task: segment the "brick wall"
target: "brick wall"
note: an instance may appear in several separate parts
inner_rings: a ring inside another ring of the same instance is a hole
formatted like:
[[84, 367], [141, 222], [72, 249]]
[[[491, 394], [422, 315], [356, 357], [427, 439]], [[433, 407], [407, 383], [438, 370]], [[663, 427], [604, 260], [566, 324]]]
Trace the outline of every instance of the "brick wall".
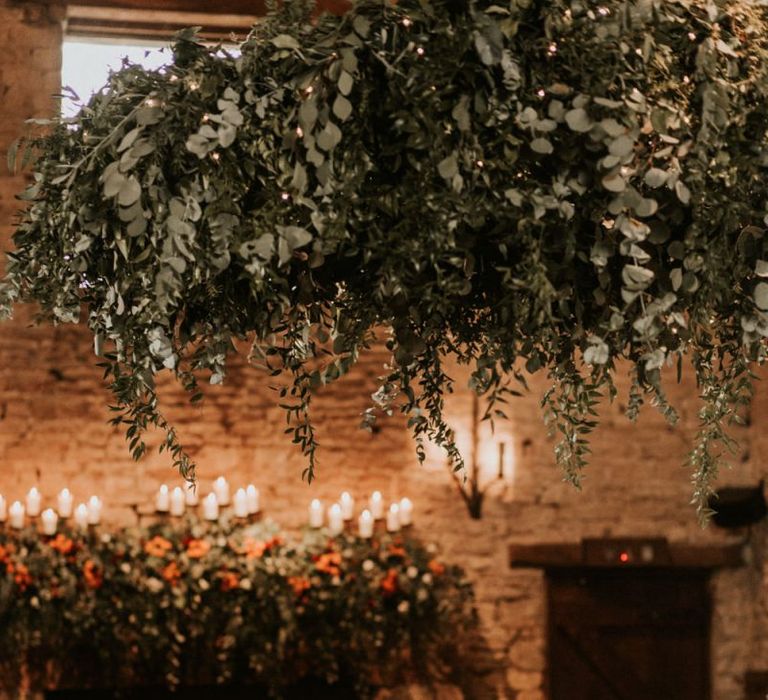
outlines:
[[[431, 452], [426, 466], [417, 466], [413, 446], [400, 417], [383, 420], [376, 435], [357, 430], [360, 412], [365, 408], [387, 355], [379, 348], [366, 356], [350, 377], [321, 393], [316, 414], [322, 450], [317, 482], [310, 487], [300, 479], [304, 461], [282, 433], [284, 419], [266, 378], [240, 361], [234, 363], [225, 387], [212, 388], [201, 408], [189, 408], [176, 388], [164, 389], [165, 406], [197, 458], [203, 494], [217, 475], [225, 474], [234, 486], [251, 481], [260, 486], [265, 512], [289, 528], [302, 524], [310, 498], [334, 499], [346, 488], [359, 500], [379, 488], [388, 499], [408, 495], [414, 500], [417, 533], [438, 543], [448, 559], [465, 565], [475, 583], [483, 631], [471, 660], [473, 676], [465, 697], [541, 700], [544, 696], [546, 610], [541, 572], [508, 568], [506, 548], [510, 542], [573, 542], [584, 536], [663, 536], [675, 541], [703, 543], [725, 539], [716, 529], [700, 530], [691, 507], [689, 473], [680, 467], [696, 421], [697, 397], [690, 378], [669, 392], [681, 415], [680, 425], [672, 429], [649, 408], [633, 429], [622, 415], [622, 398], [602, 411], [603, 425], [593, 439], [594, 452], [582, 493], [564, 484], [553, 463], [552, 444], [541, 422], [538, 399], [546, 383], [535, 378], [531, 393], [510, 405], [511, 421], [499, 425], [494, 439], [485, 434], [483, 456], [491, 472], [495, 465], [495, 441], [509, 444], [506, 480], [492, 485], [481, 521], [470, 520], [439, 455]], [[106, 425], [108, 395], [100, 383], [89, 339], [79, 328], [30, 328], [28, 310], [21, 310], [14, 321], [0, 327], [0, 492], [15, 500], [37, 483], [48, 502], [66, 484], [80, 501], [97, 492], [105, 498], [106, 518], [115, 525], [133, 521], [135, 508], [148, 506], [159, 482], [179, 483], [166, 458], [153, 454], [137, 465], [130, 460], [122, 433]], [[11, 5], [0, 3], [0, 34], [4, 55], [0, 67], [0, 158], [28, 116], [47, 116], [55, 106], [49, 95], [58, 90], [61, 30], [57, 14], [33, 3]], [[768, 615], [763, 558], [765, 529], [753, 532], [754, 565], [713, 575], [714, 608], [712, 636], [714, 700], [739, 700], [744, 669], [768, 667]], [[761, 388], [751, 408], [751, 425], [739, 431], [744, 453], [723, 481], [753, 484], [766, 470], [761, 459], [768, 445], [761, 423], [768, 414], [768, 391]], [[0, 244], [7, 249], [16, 205], [13, 197], [24, 185], [23, 178], [4, 175], [0, 180]], [[456, 368], [459, 388], [447, 407], [456, 426], [467, 435], [472, 403]]]

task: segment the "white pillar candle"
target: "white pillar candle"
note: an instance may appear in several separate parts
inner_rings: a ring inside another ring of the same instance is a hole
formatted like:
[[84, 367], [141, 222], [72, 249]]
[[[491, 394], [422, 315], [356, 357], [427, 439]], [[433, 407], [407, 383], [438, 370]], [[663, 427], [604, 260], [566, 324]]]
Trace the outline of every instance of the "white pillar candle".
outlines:
[[179, 517], [183, 515], [185, 511], [185, 498], [184, 493], [181, 488], [177, 486], [172, 490], [170, 497], [170, 513], [172, 516]]
[[342, 493], [339, 501], [343, 520], [348, 521], [353, 519], [354, 513], [354, 500], [350, 494], [346, 491]]
[[196, 486], [188, 483], [184, 490], [185, 496], [185, 500], [186, 506], [190, 507], [194, 507], [198, 505], [198, 494]]
[[248, 515], [248, 501], [246, 491], [242, 488], [238, 488], [234, 495], [233, 508], [235, 517], [242, 518], [246, 518]]
[[214, 481], [213, 487], [213, 491], [216, 497], [218, 505], [223, 506], [229, 505], [230, 501], [230, 488], [226, 479], [222, 475]]
[[396, 532], [400, 530], [399, 505], [395, 503], [392, 503], [387, 514], [386, 523], [387, 532]]
[[29, 491], [26, 497], [26, 511], [30, 517], [36, 517], [40, 514], [41, 508], [41, 495], [36, 487], [32, 487]]
[[361, 514], [358, 521], [359, 531], [359, 536], [366, 539], [372, 537], [373, 531], [374, 521], [370, 511], [366, 509]]
[[11, 527], [15, 529], [21, 529], [24, 525], [25, 509], [20, 501], [16, 501], [10, 506], [9, 513], [9, 522]]
[[58, 517], [57, 513], [53, 509], [49, 508], [42, 512], [41, 516], [43, 533], [46, 535], [54, 535], [56, 532]]
[[399, 518], [401, 526], [408, 526], [412, 524], [413, 520], [413, 504], [409, 498], [406, 497], [401, 500], [399, 506]]
[[328, 525], [330, 533], [333, 536], [340, 534], [343, 530], [344, 526], [344, 520], [342, 514], [342, 507], [338, 503], [333, 505], [329, 508], [328, 517]]
[[323, 510], [321, 502], [317, 499], [313, 499], [309, 507], [309, 526], [313, 528], [320, 528], [323, 524]]
[[248, 511], [250, 515], [259, 513], [260, 509], [260, 491], [252, 484], [248, 484], [246, 491]]
[[375, 491], [371, 494], [370, 499], [369, 506], [371, 514], [374, 520], [382, 519], [384, 514], [384, 510], [382, 494], [378, 491]]
[[165, 513], [169, 511], [170, 507], [170, 496], [168, 487], [166, 484], [162, 484], [159, 489], [156, 495], [155, 510], [160, 513]]
[[0, 522], [4, 522], [7, 518], [7, 504], [5, 498], [0, 494]]
[[203, 501], [203, 518], [210, 521], [214, 521], [218, 520], [219, 514], [219, 504], [215, 493], [209, 493]]
[[68, 518], [72, 516], [73, 502], [73, 498], [68, 488], [64, 488], [58, 493], [57, 502], [58, 515], [62, 518]]
[[100, 523], [102, 508], [102, 501], [96, 496], [94, 495], [90, 497], [87, 506], [87, 523], [90, 525], [96, 525]]
[[83, 529], [87, 528], [88, 522], [88, 509], [85, 503], [80, 503], [76, 508], [74, 512], [74, 518], [75, 524], [79, 529]]

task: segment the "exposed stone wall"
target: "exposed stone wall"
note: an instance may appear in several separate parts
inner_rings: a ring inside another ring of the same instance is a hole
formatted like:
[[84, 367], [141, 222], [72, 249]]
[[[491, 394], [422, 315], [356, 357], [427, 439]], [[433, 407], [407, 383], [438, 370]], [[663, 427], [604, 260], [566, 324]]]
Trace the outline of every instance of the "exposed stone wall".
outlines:
[[[175, 387], [164, 391], [166, 407], [197, 459], [203, 494], [214, 477], [224, 473], [234, 486], [251, 481], [260, 486], [265, 512], [289, 528], [302, 525], [310, 498], [334, 499], [346, 488], [359, 500], [379, 488], [388, 499], [408, 495], [415, 501], [416, 532], [440, 545], [446, 559], [464, 564], [475, 584], [483, 634], [472, 660], [473, 674], [463, 687], [466, 698], [544, 699], [546, 662], [546, 604], [542, 573], [532, 570], [511, 570], [506, 559], [509, 542], [573, 542], [584, 536], [662, 536], [679, 542], [706, 543], [725, 539], [716, 529], [700, 530], [690, 504], [689, 473], [680, 467], [696, 422], [697, 396], [690, 378], [669, 392], [682, 417], [678, 426], [671, 429], [649, 407], [632, 430], [622, 414], [622, 398], [604, 409], [582, 493], [563, 483], [553, 463], [552, 444], [542, 424], [538, 403], [545, 381], [534, 379], [531, 392], [510, 405], [510, 422], [498, 425], [495, 437], [484, 436], [483, 460], [489, 472], [494, 472], [498, 440], [509, 444], [505, 479], [491, 486], [481, 521], [470, 520], [439, 454], [431, 452], [426, 466], [419, 466], [401, 417], [385, 418], [375, 435], [359, 431], [356, 426], [387, 358], [380, 348], [368, 354], [350, 377], [321, 393], [316, 415], [322, 450], [317, 482], [310, 487], [300, 479], [304, 461], [282, 433], [285, 420], [265, 377], [237, 361], [224, 387], [211, 389], [202, 407], [190, 408]], [[0, 328], [0, 492], [15, 500], [37, 483], [48, 501], [66, 484], [82, 501], [94, 492], [104, 496], [107, 520], [117, 525], [133, 521], [135, 507], [148, 506], [159, 482], [179, 483], [165, 456], [152, 455], [137, 465], [130, 460], [122, 433], [107, 425], [107, 400], [87, 335], [77, 328], [28, 328], [28, 309]], [[42, 5], [0, 5], [0, 36], [4, 53], [0, 68], [0, 158], [21, 128], [25, 117], [49, 115], [58, 86], [61, 32], [59, 19]], [[754, 566], [714, 574], [712, 585], [715, 607], [712, 632], [714, 700], [739, 700], [744, 669], [768, 667], [768, 603], [765, 596], [764, 531], [755, 532]], [[762, 424], [768, 413], [768, 391], [761, 388], [752, 406], [750, 426], [739, 431], [745, 454], [732, 473], [723, 475], [723, 481], [753, 484], [766, 469], [761, 459], [768, 445]], [[0, 176], [0, 244], [7, 249], [17, 202], [12, 198], [24, 185], [23, 178], [4, 175]], [[449, 401], [449, 412], [462, 435], [468, 434], [471, 401], [457, 368], [457, 392]], [[460, 696], [444, 688], [445, 697]]]

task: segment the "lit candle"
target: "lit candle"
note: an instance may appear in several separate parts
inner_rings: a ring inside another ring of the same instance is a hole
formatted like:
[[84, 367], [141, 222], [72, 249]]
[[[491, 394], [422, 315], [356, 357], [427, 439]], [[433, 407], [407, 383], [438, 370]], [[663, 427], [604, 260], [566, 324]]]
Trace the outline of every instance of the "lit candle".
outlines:
[[46, 535], [54, 535], [56, 531], [58, 519], [57, 513], [53, 509], [49, 508], [42, 512], [41, 516], [43, 533]]
[[248, 505], [248, 513], [252, 515], [260, 512], [260, 492], [253, 484], [249, 484], [246, 490], [247, 501]]
[[156, 504], [155, 506], [156, 512], [165, 513], [169, 511], [170, 505], [170, 496], [168, 487], [166, 484], [162, 484], [159, 489], [156, 495]]
[[333, 505], [329, 508], [328, 517], [328, 525], [330, 533], [333, 536], [340, 534], [343, 530], [344, 524], [344, 520], [342, 514], [342, 508], [338, 503]]
[[242, 488], [238, 488], [236, 492], [235, 492], [233, 504], [235, 517], [242, 518], [246, 518], [248, 515], [248, 501], [246, 491]]
[[345, 491], [341, 494], [340, 503], [343, 520], [348, 521], [353, 519], [354, 511], [354, 500], [349, 493]]
[[323, 524], [323, 511], [321, 502], [317, 499], [313, 499], [309, 507], [309, 525], [313, 528], [320, 528]]
[[370, 511], [366, 509], [361, 514], [358, 521], [359, 531], [359, 536], [366, 539], [372, 537], [373, 531], [374, 521]]
[[185, 498], [184, 493], [181, 488], [177, 486], [173, 490], [170, 496], [170, 513], [172, 516], [179, 517], [183, 515], [185, 511]]
[[371, 514], [374, 520], [382, 519], [384, 514], [382, 494], [378, 491], [374, 491], [370, 498], [369, 506]]
[[58, 508], [58, 515], [62, 518], [68, 518], [72, 516], [73, 502], [73, 498], [68, 488], [64, 488], [59, 492], [57, 500]]
[[412, 524], [413, 504], [409, 498], [406, 497], [401, 500], [399, 506], [399, 518], [401, 526], [408, 526]]
[[185, 502], [188, 507], [194, 507], [198, 505], [198, 495], [196, 487], [196, 484], [188, 484], [185, 490]]
[[24, 524], [25, 509], [24, 508], [20, 501], [16, 501], [10, 506], [9, 513], [9, 518], [10, 526], [15, 529], [19, 529], [23, 528]]
[[88, 509], [85, 503], [80, 503], [76, 508], [74, 512], [74, 518], [76, 527], [80, 529], [86, 529], [88, 524]]
[[229, 505], [230, 501], [230, 488], [226, 479], [222, 475], [214, 481], [213, 487], [213, 491], [216, 496], [218, 505], [223, 506]]
[[387, 532], [396, 532], [400, 530], [399, 505], [395, 503], [392, 503], [387, 514], [386, 523]]
[[41, 495], [36, 487], [32, 487], [29, 491], [26, 498], [26, 510], [30, 517], [36, 517], [40, 514], [41, 506]]
[[5, 522], [7, 515], [7, 504], [5, 498], [0, 494], [0, 522]]
[[100, 521], [102, 509], [102, 501], [96, 496], [94, 495], [90, 497], [87, 506], [87, 523], [90, 525], [97, 525]]
[[206, 520], [213, 521], [218, 520], [219, 514], [219, 504], [215, 493], [209, 493], [203, 501], [203, 516]]

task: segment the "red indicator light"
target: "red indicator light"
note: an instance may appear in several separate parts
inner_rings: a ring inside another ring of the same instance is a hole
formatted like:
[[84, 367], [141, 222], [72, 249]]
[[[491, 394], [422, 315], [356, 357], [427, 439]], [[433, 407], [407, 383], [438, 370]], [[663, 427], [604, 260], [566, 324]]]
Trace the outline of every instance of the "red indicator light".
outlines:
[[629, 560], [629, 554], [626, 552], [621, 552], [619, 556], [619, 560], [623, 563], [627, 563]]

